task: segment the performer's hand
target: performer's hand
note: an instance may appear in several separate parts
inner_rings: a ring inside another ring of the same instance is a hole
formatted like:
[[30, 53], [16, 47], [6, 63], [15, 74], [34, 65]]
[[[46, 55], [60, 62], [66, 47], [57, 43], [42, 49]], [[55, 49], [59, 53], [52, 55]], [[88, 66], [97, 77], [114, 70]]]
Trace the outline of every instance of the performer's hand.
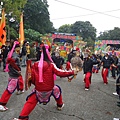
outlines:
[[21, 76], [21, 71], [19, 71], [18, 72]]
[[82, 71], [82, 68], [80, 68], [79, 71]]
[[83, 74], [84, 79], [85, 77], [85, 75], [87, 74]]
[[76, 69], [74, 69], [74, 73], [76, 76], [79, 71]]

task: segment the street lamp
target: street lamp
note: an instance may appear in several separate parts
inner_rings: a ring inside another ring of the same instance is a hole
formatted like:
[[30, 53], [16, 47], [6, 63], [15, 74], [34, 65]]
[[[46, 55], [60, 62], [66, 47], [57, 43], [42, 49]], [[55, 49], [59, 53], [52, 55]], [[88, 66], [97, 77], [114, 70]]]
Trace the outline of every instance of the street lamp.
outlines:
[[0, 2], [0, 18], [2, 15], [2, 10], [3, 2]]
[[10, 14], [6, 14], [6, 15], [8, 22], [8, 41], [10, 41], [10, 30], [11, 24], [15, 22], [16, 21], [15, 17], [12, 17], [12, 12], [8, 13]]

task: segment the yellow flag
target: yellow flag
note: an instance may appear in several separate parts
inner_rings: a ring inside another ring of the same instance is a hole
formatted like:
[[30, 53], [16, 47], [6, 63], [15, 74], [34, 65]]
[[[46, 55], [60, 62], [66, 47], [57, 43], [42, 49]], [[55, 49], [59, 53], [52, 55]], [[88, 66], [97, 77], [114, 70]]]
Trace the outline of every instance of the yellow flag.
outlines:
[[23, 17], [23, 12], [20, 17], [20, 21], [19, 34], [19, 41], [22, 46], [24, 41], [25, 40], [24, 35], [24, 30]]
[[6, 39], [6, 31], [5, 26], [6, 28], [6, 22], [4, 8], [2, 11], [2, 17], [0, 23], [0, 48], [1, 46], [1, 45], [5, 45]]

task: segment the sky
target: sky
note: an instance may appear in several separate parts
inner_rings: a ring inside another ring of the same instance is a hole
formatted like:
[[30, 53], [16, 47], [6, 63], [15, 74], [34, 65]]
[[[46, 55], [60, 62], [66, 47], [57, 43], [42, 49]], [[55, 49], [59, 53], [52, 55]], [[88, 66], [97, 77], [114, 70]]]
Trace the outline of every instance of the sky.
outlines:
[[48, 0], [49, 8], [48, 8], [50, 15], [50, 19], [53, 24], [53, 26], [57, 29], [61, 26], [65, 24], [73, 24], [77, 21], [89, 21], [92, 25], [94, 27], [97, 29], [97, 34], [98, 36], [100, 32], [103, 32], [109, 30], [113, 30], [115, 26], [120, 28], [120, 0]]

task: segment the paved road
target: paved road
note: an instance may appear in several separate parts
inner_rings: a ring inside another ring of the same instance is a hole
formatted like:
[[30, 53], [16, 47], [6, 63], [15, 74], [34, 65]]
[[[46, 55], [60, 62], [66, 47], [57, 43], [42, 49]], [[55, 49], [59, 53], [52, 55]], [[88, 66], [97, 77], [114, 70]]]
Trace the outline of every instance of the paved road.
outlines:
[[[63, 98], [65, 105], [64, 109], [61, 111], [57, 111], [54, 99], [51, 96], [51, 101], [46, 105], [38, 104], [34, 110], [30, 115], [30, 120], [113, 120], [113, 118], [120, 118], [120, 107], [116, 106], [116, 102], [118, 101], [118, 97], [111, 94], [116, 91], [115, 90], [115, 80], [111, 78], [109, 78], [109, 83], [108, 85], [104, 85], [102, 81], [101, 75], [100, 73], [96, 74], [93, 74], [92, 79], [92, 83], [89, 91], [85, 91], [84, 88], [83, 78], [83, 74], [81, 71], [77, 76], [72, 82], [68, 82], [66, 78], [61, 78], [57, 77], [57, 79], [55, 83], [61, 86], [62, 90]], [[7, 106], [9, 110], [5, 112], [0, 112], [0, 120], [12, 120], [13, 117], [18, 117], [22, 107], [25, 102], [26, 97], [30, 92], [33, 87], [33, 86], [27, 91], [24, 92], [26, 93], [19, 95], [13, 94], [8, 103]], [[2, 69], [0, 69], [0, 95], [1, 95], [7, 84], [7, 80], [8, 76], [7, 73], [2, 72]], [[22, 68], [22, 75], [25, 76], [25, 68]]]

